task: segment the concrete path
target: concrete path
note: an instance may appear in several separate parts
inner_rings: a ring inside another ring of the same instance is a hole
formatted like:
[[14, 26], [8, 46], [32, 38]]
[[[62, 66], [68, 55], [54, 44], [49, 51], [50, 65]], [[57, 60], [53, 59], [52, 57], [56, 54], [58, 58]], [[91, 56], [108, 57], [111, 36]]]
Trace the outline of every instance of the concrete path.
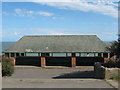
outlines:
[[82, 67], [80, 68], [76, 68], [78, 69], [72, 68], [56, 69], [57, 68], [51, 69], [34, 68], [16, 68], [16, 70], [12, 77], [3, 77], [2, 82], [2, 87], [5, 88], [115, 88], [112, 86], [104, 80], [94, 79], [94, 76], [93, 67], [89, 67], [89, 70], [88, 67]]
[[120, 90], [119, 83], [120, 85], [120, 82], [113, 80], [106, 80], [106, 82], [110, 85], [115, 88], [119, 88], [119, 90]]
[[3, 88], [113, 88], [113, 87], [109, 85], [109, 84], [102, 80], [88, 79], [84, 80], [86, 79], [58, 79], [60, 80], [56, 79], [58, 80], [52, 79], [10, 79], [4, 78], [3, 81]]

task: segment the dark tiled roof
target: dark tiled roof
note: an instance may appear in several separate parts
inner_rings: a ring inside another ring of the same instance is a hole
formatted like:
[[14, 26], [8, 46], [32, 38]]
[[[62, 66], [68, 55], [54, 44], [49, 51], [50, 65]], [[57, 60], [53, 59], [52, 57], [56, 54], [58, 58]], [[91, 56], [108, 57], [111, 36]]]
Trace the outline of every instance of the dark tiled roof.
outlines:
[[29, 52], [27, 51], [36, 52], [106, 52], [106, 47], [108, 46], [95, 35], [39, 35], [37, 36], [25, 36], [23, 37], [10, 48], [9, 48], [4, 52]]

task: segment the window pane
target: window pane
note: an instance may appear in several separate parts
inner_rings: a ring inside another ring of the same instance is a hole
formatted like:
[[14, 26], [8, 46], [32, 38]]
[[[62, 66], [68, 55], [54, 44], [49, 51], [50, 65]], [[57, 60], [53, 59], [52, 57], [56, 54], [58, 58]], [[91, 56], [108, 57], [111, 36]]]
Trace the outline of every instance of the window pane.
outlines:
[[53, 53], [53, 56], [66, 56], [66, 53]]
[[38, 53], [26, 53], [26, 56], [38, 56]]
[[98, 53], [95, 53], [95, 56], [98, 56]]
[[67, 53], [67, 56], [71, 56], [72, 54], [71, 53]]
[[76, 53], [76, 56], [79, 56], [79, 53]]
[[88, 55], [86, 54], [88, 53], [81, 53], [81, 58], [83, 55], [83, 57]]
[[92, 57], [94, 57], [94, 53], [88, 53], [87, 56]]

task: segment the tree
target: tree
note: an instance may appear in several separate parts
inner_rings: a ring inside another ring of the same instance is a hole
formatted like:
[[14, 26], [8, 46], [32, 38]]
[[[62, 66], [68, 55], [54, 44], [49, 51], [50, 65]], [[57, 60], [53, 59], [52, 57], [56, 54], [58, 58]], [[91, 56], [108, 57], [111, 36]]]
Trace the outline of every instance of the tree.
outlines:
[[111, 42], [110, 48], [109, 46], [108, 49], [112, 54], [113, 52], [115, 56], [116, 54], [116, 59], [119, 59], [120, 57], [120, 42], [118, 41], [115, 41]]

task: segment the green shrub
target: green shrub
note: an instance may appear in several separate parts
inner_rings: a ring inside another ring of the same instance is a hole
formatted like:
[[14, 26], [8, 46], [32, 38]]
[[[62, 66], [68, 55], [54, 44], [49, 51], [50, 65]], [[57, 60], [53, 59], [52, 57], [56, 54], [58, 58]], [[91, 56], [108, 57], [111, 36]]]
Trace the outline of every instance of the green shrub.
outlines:
[[120, 60], [118, 61], [108, 61], [107, 63], [101, 64], [104, 66], [108, 68], [116, 68], [114, 67], [120, 68]]
[[14, 72], [14, 65], [13, 67], [10, 63], [10, 59], [3, 59], [2, 62], [2, 76], [11, 76]]

